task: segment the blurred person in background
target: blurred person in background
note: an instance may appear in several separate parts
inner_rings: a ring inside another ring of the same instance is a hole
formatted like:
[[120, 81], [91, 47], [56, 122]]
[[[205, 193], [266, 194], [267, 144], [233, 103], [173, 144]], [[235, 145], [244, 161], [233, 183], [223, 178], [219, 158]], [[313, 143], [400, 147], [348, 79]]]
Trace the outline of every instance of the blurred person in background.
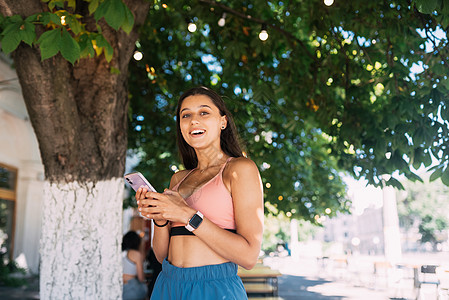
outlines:
[[147, 299], [147, 287], [143, 267], [143, 262], [145, 258], [140, 252], [141, 238], [135, 231], [129, 231], [124, 235], [122, 243], [122, 254], [123, 276], [123, 300], [138, 300]]

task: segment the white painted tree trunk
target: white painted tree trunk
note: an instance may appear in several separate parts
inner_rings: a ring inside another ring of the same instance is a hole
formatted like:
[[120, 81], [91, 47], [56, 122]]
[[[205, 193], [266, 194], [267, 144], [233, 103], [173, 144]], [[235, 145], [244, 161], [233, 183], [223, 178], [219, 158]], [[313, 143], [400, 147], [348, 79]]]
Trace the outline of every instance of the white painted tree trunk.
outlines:
[[41, 243], [40, 294], [40, 299], [121, 299], [122, 293], [122, 270], [121, 259], [123, 179], [115, 179], [97, 182], [46, 183], [45, 186]]

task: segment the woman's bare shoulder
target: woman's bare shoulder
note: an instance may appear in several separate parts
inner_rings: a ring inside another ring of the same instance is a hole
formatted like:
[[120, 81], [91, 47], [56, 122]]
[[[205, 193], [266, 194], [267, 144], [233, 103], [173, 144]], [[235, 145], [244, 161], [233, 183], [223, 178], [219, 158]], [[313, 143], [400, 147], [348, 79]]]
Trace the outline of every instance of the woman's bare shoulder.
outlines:
[[230, 178], [236, 177], [237, 176], [241, 178], [245, 178], [243, 177], [247, 175], [252, 175], [259, 174], [259, 171], [257, 165], [251, 159], [244, 157], [238, 157], [231, 160], [226, 167], [224, 171], [224, 176]]
[[138, 251], [133, 249], [129, 249], [128, 252], [128, 257], [131, 261], [135, 262], [141, 259], [141, 253]]
[[190, 171], [191, 170], [182, 170], [173, 174], [171, 178], [170, 184], [170, 188], [171, 188], [177, 185]]
[[241, 171], [245, 172], [250, 171], [258, 171], [257, 165], [250, 159], [246, 157], [238, 157], [231, 160], [228, 167], [230, 170], [237, 171]]

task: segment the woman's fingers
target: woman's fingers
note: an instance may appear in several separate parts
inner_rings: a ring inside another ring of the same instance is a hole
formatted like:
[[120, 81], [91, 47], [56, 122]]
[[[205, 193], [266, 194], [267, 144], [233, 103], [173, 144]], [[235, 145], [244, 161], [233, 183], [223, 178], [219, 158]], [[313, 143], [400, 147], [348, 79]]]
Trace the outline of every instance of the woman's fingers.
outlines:
[[160, 200], [150, 199], [142, 199], [139, 204], [139, 206], [145, 207], [158, 206], [158, 204], [161, 204], [161, 202]]
[[148, 191], [144, 193], [145, 198], [154, 199], [162, 200], [160, 199], [164, 198], [164, 195], [160, 193], [149, 191]]
[[162, 214], [164, 210], [163, 208], [152, 205], [144, 207], [140, 205], [138, 209], [140, 213], [150, 218], [154, 218], [155, 215], [159, 215], [158, 216]]

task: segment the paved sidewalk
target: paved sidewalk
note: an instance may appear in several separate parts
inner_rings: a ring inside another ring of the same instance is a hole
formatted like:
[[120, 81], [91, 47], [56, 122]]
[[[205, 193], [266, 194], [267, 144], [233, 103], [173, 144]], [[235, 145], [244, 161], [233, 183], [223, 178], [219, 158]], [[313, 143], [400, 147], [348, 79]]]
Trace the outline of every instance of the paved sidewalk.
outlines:
[[399, 286], [394, 288], [388, 287], [381, 282], [375, 283], [373, 280], [373, 276], [369, 270], [366, 274], [358, 273], [351, 273], [349, 269], [341, 270], [335, 268], [331, 270], [322, 269], [314, 258], [303, 258], [295, 260], [289, 256], [282, 258], [265, 258], [264, 263], [280, 271], [283, 275], [279, 280], [279, 296], [286, 300], [306, 299], [329, 300], [338, 299], [359, 300], [410, 299], [414, 299], [413, 293], [413, 289], [405, 289]]
[[[350, 300], [384, 300], [395, 299], [410, 300], [415, 299], [416, 295], [413, 286], [413, 281], [399, 281], [393, 284], [388, 284], [384, 279], [375, 277], [371, 268], [371, 262], [361, 259], [345, 268], [340, 268], [336, 266], [329, 268], [319, 264], [315, 258], [304, 258], [294, 259], [290, 257], [283, 258], [275, 257], [264, 259], [264, 263], [275, 269], [277, 269], [283, 274], [279, 279], [279, 296], [286, 300], [308, 299], [325, 300], [337, 300], [341, 299]], [[15, 300], [19, 299], [32, 300], [39, 299], [39, 283], [37, 277], [33, 277], [28, 287], [9, 288], [11, 287], [0, 287], [0, 299], [5, 300]], [[429, 290], [427, 295], [421, 299], [436, 299], [435, 291]]]
[[33, 276], [28, 279], [28, 283], [26, 286], [18, 287], [10, 287], [0, 286], [0, 299], [5, 300], [15, 300], [19, 299], [24, 300], [31, 300], [40, 299], [39, 294], [39, 280], [38, 276]]

